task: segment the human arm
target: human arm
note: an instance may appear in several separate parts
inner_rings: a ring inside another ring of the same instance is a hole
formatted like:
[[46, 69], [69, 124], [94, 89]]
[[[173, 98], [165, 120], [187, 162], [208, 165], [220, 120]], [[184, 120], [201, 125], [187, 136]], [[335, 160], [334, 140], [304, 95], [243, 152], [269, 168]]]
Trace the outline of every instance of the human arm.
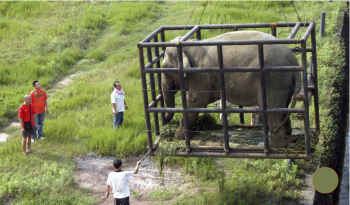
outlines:
[[30, 103], [31, 115], [31, 119], [33, 119], [34, 125], [35, 130], [37, 128], [36, 119], [34, 115], [35, 114], [36, 114], [34, 106], [31, 104]]
[[115, 92], [112, 92], [111, 97], [111, 101], [114, 113], [117, 115], [119, 114], [116, 108], [116, 106], [117, 100], [115, 94], [116, 96]]
[[138, 161], [134, 171], [134, 174], [137, 174], [139, 169], [139, 167], [141, 163], [141, 161]]
[[45, 100], [46, 114], [49, 114], [48, 103], [47, 104], [47, 99]]
[[21, 131], [24, 132], [25, 132], [25, 130], [23, 124], [23, 119], [21, 118], [19, 118]]
[[128, 107], [125, 100], [124, 101], [125, 110], [129, 109], [128, 108]]
[[108, 198], [109, 194], [110, 185], [107, 185], [107, 187], [105, 197]]
[[119, 114], [116, 108], [116, 103], [112, 103], [113, 109], [115, 114], [118, 115]]
[[32, 114], [32, 118], [34, 122], [34, 128], [36, 129], [37, 128], [36, 119], [34, 116], [34, 114]]

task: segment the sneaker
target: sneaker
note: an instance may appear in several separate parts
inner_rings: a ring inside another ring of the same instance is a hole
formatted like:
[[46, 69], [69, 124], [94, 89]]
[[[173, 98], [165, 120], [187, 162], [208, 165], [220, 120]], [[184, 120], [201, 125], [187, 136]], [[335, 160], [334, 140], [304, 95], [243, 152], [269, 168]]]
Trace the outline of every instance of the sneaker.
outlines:
[[42, 139], [40, 140], [46, 139], [44, 137], [40, 137], [37, 139]]
[[31, 139], [31, 143], [34, 143], [34, 139], [32, 137]]

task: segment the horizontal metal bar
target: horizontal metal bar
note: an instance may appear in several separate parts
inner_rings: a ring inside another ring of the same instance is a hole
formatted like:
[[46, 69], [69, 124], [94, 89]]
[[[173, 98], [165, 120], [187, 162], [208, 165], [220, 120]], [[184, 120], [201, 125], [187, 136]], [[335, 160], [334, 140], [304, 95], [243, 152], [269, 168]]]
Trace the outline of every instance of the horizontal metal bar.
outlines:
[[[230, 151], [264, 151], [264, 148], [262, 147], [229, 147]], [[224, 149], [224, 147], [222, 146], [191, 146], [191, 149], [194, 150], [219, 150], [223, 151]]]
[[177, 73], [181, 71], [177, 68], [145, 68], [144, 70], [143, 68], [143, 73]]
[[141, 43], [148, 42], [157, 35], [163, 30], [163, 27], [162, 26], [160, 27], [153, 32], [144, 39], [138, 44], [138, 47], [140, 47], [139, 44]]
[[[268, 108], [270, 109], [266, 109], [266, 113], [303, 113], [304, 111], [304, 109], [296, 108]], [[263, 109], [259, 108], [252, 108], [248, 109], [242, 108], [228, 108], [224, 111], [227, 113], [263, 113]]]
[[145, 66], [145, 68], [150, 68], [159, 60], [164, 56], [165, 52], [166, 51], [162, 51], [159, 55], [160, 56], [156, 56], [156, 57], [152, 59], [152, 63], [147, 63]]
[[197, 67], [193, 67], [191, 68], [185, 68], [184, 67], [183, 72], [189, 73], [204, 72], [220, 72], [219, 68], [217, 67], [205, 68]]
[[[312, 52], [312, 48], [311, 47], [307, 47], [306, 50], [306, 52]], [[292, 52], [294, 52], [294, 48], [290, 48]]]
[[[297, 44], [301, 42], [301, 40], [299, 39], [277, 39], [273, 40], [244, 40], [224, 41], [184, 41], [180, 44], [183, 46], [214, 46], [223, 45], [221, 46], [230, 45], [248, 45], [269, 44]], [[142, 42], [137, 45], [140, 47], [163, 47], [161, 46], [170, 47], [175, 47], [177, 46], [177, 42]]]
[[[253, 153], [260, 153], [258, 152], [264, 153], [264, 147], [229, 147], [229, 152], [242, 153], [248, 153], [246, 152]], [[191, 146], [192, 153], [193, 152], [206, 152], [204, 151], [211, 152], [223, 152], [224, 150], [224, 146]], [[279, 150], [275, 148], [271, 148], [270, 151], [271, 154], [285, 154], [285, 151], [283, 150]], [[297, 151], [289, 150], [288, 153], [295, 154], [305, 154], [305, 151]], [[180, 151], [186, 148], [183, 147], [180, 147], [176, 149], [178, 150], [176, 151]]]
[[[191, 113], [222, 113], [222, 109], [220, 108], [188, 108], [185, 110], [181, 108], [148, 108], [147, 111], [150, 112], [164, 112], [177, 113], [175, 112], [184, 113], [182, 112]], [[266, 109], [266, 113], [303, 113], [306, 111], [302, 108], [269, 108], [271, 109]], [[253, 108], [249, 109], [241, 108], [227, 108], [224, 113], [263, 113], [263, 109], [259, 108]]]
[[176, 26], [163, 26], [163, 29], [166, 30], [181, 30], [186, 29], [184, 30], [189, 30], [193, 29], [196, 25], [185, 25], [187, 26], [183, 25], [178, 25]]
[[[301, 23], [299, 22], [290, 22], [288, 23], [262, 23], [242, 24], [219, 24], [203, 25], [199, 25], [199, 28], [202, 29], [223, 29], [242, 28], [259, 28], [278, 27], [283, 27], [294, 26], [298, 23]], [[163, 26], [163, 29], [166, 30], [183, 30], [185, 27], [185, 30], [189, 30], [194, 28], [197, 25], [186, 25], [188, 26], [183, 25], [179, 25], [177, 26]], [[307, 24], [306, 25], [307, 27], [309, 24], [309, 22], [302, 22]]]
[[299, 43], [302, 41], [298, 39], [277, 39], [275, 40], [235, 40], [229, 41], [231, 40], [215, 41], [194, 41], [182, 42], [182, 45], [185, 46], [212, 46], [223, 45], [221, 46], [230, 45], [249, 45], [268, 44], [294, 44]]
[[267, 155], [264, 153], [233, 153], [231, 152], [227, 153], [221, 152], [223, 153], [219, 153], [199, 152], [189, 152], [191, 153], [183, 152], [177, 152], [176, 151], [175, 156], [194, 157], [211, 157], [230, 158], [265, 158], [284, 159], [306, 159], [306, 154], [271, 154]]
[[[288, 23], [264, 23], [246, 24], [221, 24], [203, 25], [199, 25], [200, 29], [223, 29], [242, 28], [259, 28], [278, 27], [283, 27], [294, 26], [299, 22], [292, 22]], [[306, 22], [306, 26], [307, 25], [310, 23]]]
[[162, 112], [160, 113], [164, 112], [177, 113], [181, 113], [183, 112], [183, 108], [148, 108], [147, 111], [150, 112]]
[[185, 112], [190, 113], [221, 113], [222, 111], [222, 109], [220, 108], [187, 108]]
[[[278, 72], [303, 71], [302, 67], [298, 66], [275, 66], [273, 67], [266, 67], [262, 70], [264, 71], [275, 72], [280, 71]], [[207, 73], [216, 72], [220, 72], [220, 71], [218, 67], [204, 68], [197, 67], [193, 67], [191, 68], [185, 68], [184, 67], [183, 72], [188, 73], [201, 73], [205, 72]], [[225, 72], [260, 72], [261, 70], [260, 68], [254, 67], [229, 67], [221, 69]], [[147, 73], [176, 73], [181, 71], [177, 68], [147, 68], [142, 72]]]
[[159, 102], [162, 98], [162, 94], [160, 94], [156, 97], [156, 101], [152, 101], [149, 105], [149, 107], [155, 107], [156, 106], [156, 102]]
[[176, 47], [177, 43], [175, 42], [140, 42], [138, 45], [138, 47]]
[[281, 72], [286, 71], [303, 71], [303, 68], [300, 66], [277, 66], [273, 67], [265, 67], [264, 66], [263, 71], [273, 71], [273, 72], [277, 71]]
[[266, 112], [269, 113], [304, 113], [305, 111], [305, 109], [301, 108], [269, 108], [271, 109], [267, 109]]

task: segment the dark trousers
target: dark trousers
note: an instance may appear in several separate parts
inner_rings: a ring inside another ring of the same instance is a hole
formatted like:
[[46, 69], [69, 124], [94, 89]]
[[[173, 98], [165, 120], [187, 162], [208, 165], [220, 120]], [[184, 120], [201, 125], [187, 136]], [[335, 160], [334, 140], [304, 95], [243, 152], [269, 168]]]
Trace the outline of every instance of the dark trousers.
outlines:
[[122, 125], [123, 119], [123, 112], [119, 112], [117, 116], [114, 112], [113, 115], [114, 113], [114, 119], [113, 128], [116, 128]]
[[114, 198], [114, 205], [129, 205], [129, 197], [125, 197], [127, 198]]

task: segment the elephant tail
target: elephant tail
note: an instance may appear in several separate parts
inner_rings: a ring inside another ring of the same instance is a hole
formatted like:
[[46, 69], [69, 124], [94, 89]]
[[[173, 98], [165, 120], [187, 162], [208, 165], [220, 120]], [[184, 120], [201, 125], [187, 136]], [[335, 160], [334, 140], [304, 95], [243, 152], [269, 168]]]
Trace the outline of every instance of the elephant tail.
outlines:
[[[297, 72], [293, 72], [293, 81], [294, 81], [293, 83], [295, 87], [294, 88], [294, 92], [292, 96], [292, 101], [291, 108], [294, 108], [296, 104], [296, 101], [297, 97], [296, 97], [300, 90], [301, 86], [300, 78], [297, 78], [296, 73]], [[285, 124], [288, 119], [290, 115], [290, 113], [287, 113], [287, 114], [284, 120], [283, 121], [274, 131], [275, 132], [283, 125]]]

